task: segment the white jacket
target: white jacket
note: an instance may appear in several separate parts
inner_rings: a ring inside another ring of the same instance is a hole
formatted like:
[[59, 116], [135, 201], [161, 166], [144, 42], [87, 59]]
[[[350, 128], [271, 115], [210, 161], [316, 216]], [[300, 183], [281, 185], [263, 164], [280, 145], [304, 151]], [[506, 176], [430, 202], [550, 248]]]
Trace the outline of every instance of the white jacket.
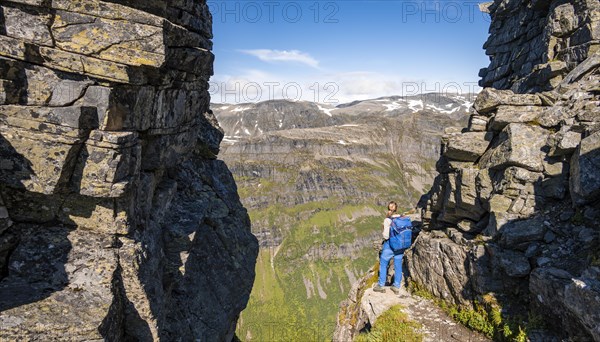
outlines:
[[[384, 241], [389, 239], [390, 232], [390, 229], [392, 221], [390, 218], [385, 218], [383, 224], [383, 233], [382, 233]], [[402, 216], [399, 214], [395, 214], [390, 217], [396, 218]]]

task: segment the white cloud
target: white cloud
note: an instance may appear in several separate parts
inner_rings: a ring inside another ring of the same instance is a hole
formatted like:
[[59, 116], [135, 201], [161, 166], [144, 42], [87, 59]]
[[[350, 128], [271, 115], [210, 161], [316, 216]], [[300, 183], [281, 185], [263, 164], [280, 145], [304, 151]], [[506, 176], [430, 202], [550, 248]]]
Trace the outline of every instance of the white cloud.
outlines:
[[330, 104], [334, 105], [355, 100], [362, 100], [381, 96], [398, 94], [401, 88], [401, 82], [393, 77], [369, 72], [355, 72], [347, 73], [306, 75], [293, 77], [288, 75], [275, 74], [255, 69], [245, 69], [234, 75], [215, 74], [211, 79], [211, 101], [215, 103], [235, 103], [258, 102], [267, 100], [280, 99], [312, 101]]
[[341, 96], [346, 99], [358, 100], [367, 99], [382, 96], [399, 94], [401, 89], [402, 80], [397, 77], [390, 76], [372, 72], [349, 72], [332, 75], [332, 79], [339, 85]]
[[314, 68], [319, 68], [319, 61], [308, 54], [297, 50], [289, 50], [291, 51], [283, 50], [261, 49], [255, 49], [253, 50], [240, 50], [240, 52], [256, 57], [263, 61], [268, 62], [292, 62], [304, 64]]
[[370, 72], [357, 72], [326, 74], [319, 73], [312, 75], [294, 76], [276, 74], [254, 69], [245, 69], [234, 75], [215, 74], [211, 79], [211, 101], [215, 103], [235, 103], [258, 102], [267, 100], [280, 99], [312, 101], [334, 105], [342, 103], [373, 98], [388, 95], [399, 95], [402, 89], [402, 80], [393, 76]]
[[358, 100], [372, 99], [377, 97], [397, 95], [402, 96], [413, 96], [426, 93], [472, 93], [480, 90], [476, 82], [448, 81], [425, 79], [414, 79], [406, 78], [396, 75], [365, 71], [339, 73], [327, 76], [340, 87], [337, 96], [342, 102], [347, 102]]
[[211, 78], [211, 94], [213, 103], [236, 103], [257, 102], [276, 99], [301, 100], [318, 102], [333, 105], [354, 101], [394, 95], [409, 96], [432, 92], [455, 92], [466, 93], [476, 91], [473, 85], [453, 82], [440, 82], [425, 80], [415, 80], [403, 78], [392, 74], [388, 75], [376, 72], [362, 71], [335, 73], [330, 74], [319, 72], [298, 76], [294, 76], [271, 73], [255, 69], [245, 69], [234, 75], [217, 74]]

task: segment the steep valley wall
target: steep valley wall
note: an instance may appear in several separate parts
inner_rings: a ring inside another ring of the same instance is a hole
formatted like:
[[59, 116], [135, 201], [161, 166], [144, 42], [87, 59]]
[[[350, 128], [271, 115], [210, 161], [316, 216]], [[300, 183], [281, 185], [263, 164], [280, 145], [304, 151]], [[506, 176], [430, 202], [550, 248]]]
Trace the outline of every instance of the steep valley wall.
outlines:
[[204, 1], [147, 1], [107, 0], [77, 1], [13, 0], [0, 3], [0, 340], [208, 340], [232, 340], [238, 315], [246, 305], [254, 279], [254, 266], [258, 249], [256, 238], [250, 233], [250, 221], [238, 198], [236, 186], [226, 164], [216, 159], [223, 133], [209, 108], [208, 80], [212, 73], [211, 16]]
[[543, 1], [497, 0], [489, 7], [492, 19], [489, 38], [485, 46], [492, 64], [481, 71], [483, 90], [476, 99], [469, 126], [460, 133], [448, 135], [444, 138], [442, 158], [437, 162], [439, 173], [423, 212], [426, 231], [420, 234], [406, 258], [411, 278], [434, 295], [455, 304], [469, 306], [491, 293], [506, 314], [523, 315], [530, 311], [541, 314], [558, 336], [579, 340], [600, 340], [600, 265], [599, 261], [600, 205], [600, 108], [600, 3], [596, 1]]

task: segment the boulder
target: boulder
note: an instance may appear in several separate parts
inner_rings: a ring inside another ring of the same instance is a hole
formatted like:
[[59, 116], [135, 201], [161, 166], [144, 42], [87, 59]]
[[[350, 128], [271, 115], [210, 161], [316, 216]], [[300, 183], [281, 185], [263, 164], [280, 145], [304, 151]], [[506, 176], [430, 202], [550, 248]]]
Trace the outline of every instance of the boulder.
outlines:
[[73, 187], [79, 194], [95, 197], [120, 197], [126, 193], [139, 174], [141, 162], [141, 149], [137, 133], [123, 132], [113, 132], [93, 131], [85, 145], [85, 152], [80, 155], [77, 168], [82, 172], [75, 175]]
[[499, 230], [500, 236], [499, 242], [502, 247], [519, 250], [525, 250], [530, 243], [536, 241], [542, 241], [546, 232], [546, 228], [542, 220], [537, 218], [522, 220], [508, 222]]
[[[20, 224], [18, 228], [21, 232], [20, 241], [12, 253], [11, 262], [8, 266], [10, 276], [4, 279], [0, 288], [0, 323], [3, 327], [0, 335], [2, 340], [11, 340], [10, 336], [27, 336], [40, 335], [49, 340], [63, 340], [67, 337], [73, 340], [94, 340], [102, 335], [98, 330], [103, 324], [103, 320], [117, 309], [114, 305], [114, 295], [112, 288], [113, 276], [120, 273], [117, 260], [118, 256], [110, 250], [113, 236], [97, 232], [92, 234], [88, 231], [60, 226], [28, 226]], [[111, 326], [115, 330], [105, 335], [112, 339], [118, 339], [117, 331], [121, 328], [121, 323], [115, 320]]]
[[435, 195], [432, 197], [434, 210], [439, 211], [438, 220], [443, 222], [452, 223], [458, 222], [461, 218], [456, 215], [456, 191], [457, 187], [455, 174], [449, 174], [442, 178], [440, 193]]
[[499, 194], [494, 194], [490, 199], [488, 203], [487, 202], [488, 207], [488, 211], [496, 213], [504, 212], [508, 212], [510, 208], [511, 208], [513, 203], [513, 199], [503, 195]]
[[476, 222], [469, 220], [461, 220], [457, 225], [458, 229], [459, 229], [464, 232], [469, 233], [476, 233], [481, 230], [480, 229]]
[[[562, 84], [567, 84], [572, 83], [578, 80], [585, 75], [596, 68], [600, 65], [600, 51], [596, 51], [595, 53], [591, 55], [585, 60], [581, 63], [576, 66], [563, 80]], [[597, 28], [597, 22], [593, 29], [588, 29], [587, 32], [595, 31], [597, 35], [600, 33], [600, 29]]]
[[542, 179], [543, 175], [539, 172], [534, 172], [521, 167], [511, 166], [504, 171], [503, 176], [505, 181], [511, 183], [516, 183], [518, 182], [522, 184], [534, 183]]
[[495, 267], [495, 265], [492, 261], [497, 248], [489, 244], [480, 244], [473, 246], [469, 253], [469, 271], [471, 275], [472, 285], [473, 291], [479, 295], [487, 294], [491, 292], [498, 293], [502, 291], [506, 282], [506, 275], [501, 271], [500, 267]]
[[562, 269], [551, 267], [540, 267], [533, 270], [530, 275], [529, 288], [531, 293], [532, 303], [540, 312], [544, 312], [545, 316], [553, 320], [560, 320], [567, 334], [574, 340], [586, 341], [599, 340], [598, 314], [600, 310], [597, 299], [600, 293], [600, 287], [598, 281], [598, 271], [591, 269], [583, 273], [581, 277], [576, 277], [567, 271]]
[[534, 194], [531, 192], [522, 192], [515, 200], [509, 211], [511, 213], [518, 214], [520, 218], [530, 217], [536, 213], [542, 205], [543, 201], [543, 196], [538, 193]]
[[552, 36], [562, 37], [572, 33], [579, 27], [579, 19], [572, 4], [566, 3], [555, 7], [550, 16], [548, 25], [546, 29]]
[[4, 20], [3, 26], [6, 27], [6, 35], [16, 38], [46, 46], [52, 45], [52, 35], [49, 29], [51, 17], [48, 15], [40, 15], [32, 11], [28, 11], [24, 8], [4, 6], [2, 9]]
[[571, 160], [570, 175], [570, 191], [573, 204], [579, 206], [597, 199], [600, 195], [600, 174], [598, 171], [600, 167], [600, 131], [583, 139], [580, 145], [575, 152]]
[[369, 317], [367, 313], [362, 310], [362, 298], [364, 293], [363, 289], [368, 289], [367, 280], [377, 275], [371, 269], [364, 277], [353, 283], [349, 292], [348, 298], [341, 302], [336, 322], [336, 327], [333, 336], [333, 342], [352, 341], [355, 337], [369, 322]]
[[462, 217], [476, 221], [478, 221], [485, 211], [479, 198], [476, 181], [479, 171], [473, 168], [462, 168], [457, 171], [456, 184], [456, 190], [455, 194], [457, 214]]
[[564, 288], [564, 305], [595, 340], [600, 340], [600, 327], [598, 323], [600, 320], [600, 301], [597, 299], [600, 298], [600, 270], [597, 268], [591, 268], [584, 272], [581, 277], [571, 279], [570, 283]]
[[512, 199], [515, 199], [521, 196], [535, 194], [543, 177], [542, 172], [533, 172], [523, 168], [522, 167], [510, 166], [502, 172], [495, 171], [493, 179], [493, 189], [496, 194], [501, 194]]
[[551, 160], [544, 160], [544, 175], [548, 176], [553, 177], [564, 175], [568, 173], [568, 163], [550, 159]]
[[530, 274], [529, 288], [532, 295], [532, 299], [535, 305], [541, 307], [545, 310], [548, 310], [557, 317], [565, 317], [563, 313], [561, 313], [561, 307], [564, 307], [564, 289], [569, 283], [573, 275], [566, 271], [561, 269], [550, 267], [539, 268], [534, 269]]
[[504, 250], [497, 256], [499, 259], [499, 263], [506, 274], [510, 277], [514, 277], [519, 278], [528, 276], [531, 270], [531, 266], [530, 265], [527, 257], [522, 253], [510, 250]]
[[575, 112], [567, 108], [560, 106], [555, 106], [546, 108], [536, 121], [540, 126], [547, 128], [555, 128], [567, 120], [575, 116]]
[[513, 213], [501, 212], [491, 212], [489, 215], [489, 219], [486, 227], [482, 232], [485, 236], [493, 238], [493, 237], [497, 236], [498, 232], [502, 230], [502, 229], [506, 224], [519, 218], [519, 215]]
[[[64, 135], [59, 135], [19, 128], [0, 125], [0, 149], [3, 157], [0, 161], [0, 181], [4, 184], [14, 188], [47, 194], [59, 193], [66, 188], [74, 168], [78, 154], [82, 145], [83, 137], [79, 137], [79, 130], [62, 127], [56, 129], [64, 131]], [[58, 127], [50, 124], [36, 124], [35, 125], [51, 127]]]
[[551, 148], [549, 155], [552, 156], [563, 156], [572, 154], [575, 150], [581, 141], [581, 133], [570, 131], [563, 133], [558, 133], [557, 137], [555, 137], [555, 144]]
[[493, 133], [485, 132], [466, 132], [464, 133], [447, 136], [444, 138], [445, 146], [444, 155], [448, 158], [452, 160], [468, 162], [474, 162], [486, 151], [493, 138]]
[[476, 184], [477, 192], [478, 196], [483, 203], [490, 198], [494, 190], [494, 188], [490, 174], [490, 169], [480, 169], [477, 175], [476, 180]]
[[457, 170], [456, 174], [448, 174], [443, 185], [444, 190], [441, 197], [437, 198], [437, 202], [441, 205], [442, 213], [438, 218], [440, 221], [447, 222], [451, 224], [455, 224], [463, 219], [468, 219], [474, 221], [478, 221], [485, 214], [485, 210], [482, 205], [477, 192], [476, 179], [479, 170], [472, 168], [464, 168]]
[[507, 125], [497, 138], [494, 141], [491, 148], [480, 158], [479, 164], [480, 168], [490, 168], [494, 169], [503, 168], [510, 166], [518, 166], [531, 171], [539, 172], [543, 171], [543, 158], [545, 155], [543, 149], [546, 145], [548, 133], [543, 129], [539, 127], [520, 123], [512, 123]]
[[[114, 20], [83, 14], [74, 15], [68, 12], [58, 11], [52, 23], [52, 32], [56, 46], [62, 50], [99, 58], [105, 60], [132, 65], [145, 65], [159, 67], [165, 62], [165, 49], [164, 36], [162, 27], [147, 25], [125, 20]], [[85, 39], [73, 39], [73, 37], [85, 37]], [[112, 32], [106, 36], [105, 32]]]
[[387, 295], [375, 292], [374, 292], [372, 288], [367, 288], [364, 292], [360, 305], [361, 305], [361, 310], [367, 315], [368, 321], [371, 326], [376, 322], [377, 318], [392, 307], [392, 306], [401, 304], [400, 297], [393, 295]]
[[542, 192], [545, 197], [561, 200], [565, 198], [568, 187], [568, 183], [566, 177], [559, 176], [551, 178], [545, 179], [542, 183]]
[[[0, 101], [0, 104], [4, 104], [38, 106], [62, 107], [70, 105], [80, 97], [87, 87], [94, 82], [80, 76], [68, 75], [67, 73], [31, 64], [24, 62], [0, 57], [0, 79], [3, 79], [0, 88], [4, 93], [4, 101]], [[25, 69], [19, 73], [16, 71]]]
[[543, 107], [537, 106], [507, 106], [503, 105], [498, 107], [496, 112], [491, 121], [490, 130], [501, 132], [509, 123], [528, 123], [537, 121], [538, 117], [543, 113]]
[[455, 304], [468, 304], [472, 298], [467, 264], [468, 254], [466, 247], [457, 244], [447, 237], [435, 238], [433, 233], [426, 232], [422, 232], [417, 238], [412, 248], [406, 252], [406, 262], [410, 275], [417, 283], [422, 285], [431, 293], [435, 296], [449, 301]]
[[469, 243], [468, 242], [467, 238], [463, 232], [457, 229], [453, 228], [446, 228], [444, 231], [445, 235], [451, 240], [455, 243], [461, 245], [466, 245]]
[[468, 130], [474, 132], [484, 132], [487, 130], [487, 126], [489, 121], [489, 118], [485, 116], [479, 115], [471, 115], [469, 121], [469, 123]]
[[[590, 122], [590, 123], [599, 121], [600, 115], [600, 101], [586, 101], [586, 105], [581, 108], [577, 111], [577, 119], [583, 122]], [[596, 92], [600, 91], [600, 90], [595, 90]]]
[[538, 106], [542, 105], [541, 99], [536, 94], [516, 94], [510, 90], [499, 90], [491, 88], [484, 88], [478, 95], [474, 103], [475, 110], [480, 114], [489, 114], [500, 106], [502, 105], [515, 106]]

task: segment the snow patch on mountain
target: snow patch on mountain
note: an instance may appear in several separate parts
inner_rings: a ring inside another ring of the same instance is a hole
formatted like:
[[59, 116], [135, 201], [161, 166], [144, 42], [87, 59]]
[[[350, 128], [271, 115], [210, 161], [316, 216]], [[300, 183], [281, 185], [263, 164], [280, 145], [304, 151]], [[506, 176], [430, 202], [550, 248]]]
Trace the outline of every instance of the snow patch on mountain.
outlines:
[[[373, 120], [380, 118], [393, 118], [422, 113], [426, 115], [432, 113], [447, 115], [455, 118], [457, 114], [467, 113], [475, 96], [468, 94], [442, 94], [432, 93], [428, 94], [409, 96], [391, 96], [374, 99], [356, 101], [335, 106], [327, 104], [301, 101], [297, 102], [281, 100], [275, 100], [256, 103], [224, 104], [212, 104], [213, 111], [225, 133], [223, 144], [234, 144], [250, 137], [262, 135], [270, 135], [280, 131], [304, 130], [313, 128], [317, 129], [325, 127], [334, 128], [346, 134], [355, 127], [363, 127]], [[325, 138], [333, 143], [346, 144], [359, 144], [351, 139], [330, 136]]]
[[402, 108], [402, 107], [399, 103], [395, 102], [390, 103], [392, 104], [384, 104], [385, 108], [386, 106], [386, 111], [391, 111]]
[[[454, 108], [449, 110], [435, 106], [434, 104], [426, 104], [426, 108], [429, 109], [430, 109], [443, 113], [447, 114], [451, 114], [461, 109], [461, 106], [457, 107]], [[450, 108], [452, 105], [453, 104], [450, 104]], [[448, 107], [448, 105], [444, 106], [447, 107]]]
[[320, 110], [330, 117], [332, 117], [333, 116], [331, 112], [334, 110], [335, 110], [335, 108], [331, 109], [325, 108], [321, 106], [318, 104], [316, 104], [319, 109]]
[[[423, 100], [408, 100], [408, 107], [414, 112], [421, 110], [425, 109], [424, 108]], [[421, 108], [418, 108], [419, 107]]]

